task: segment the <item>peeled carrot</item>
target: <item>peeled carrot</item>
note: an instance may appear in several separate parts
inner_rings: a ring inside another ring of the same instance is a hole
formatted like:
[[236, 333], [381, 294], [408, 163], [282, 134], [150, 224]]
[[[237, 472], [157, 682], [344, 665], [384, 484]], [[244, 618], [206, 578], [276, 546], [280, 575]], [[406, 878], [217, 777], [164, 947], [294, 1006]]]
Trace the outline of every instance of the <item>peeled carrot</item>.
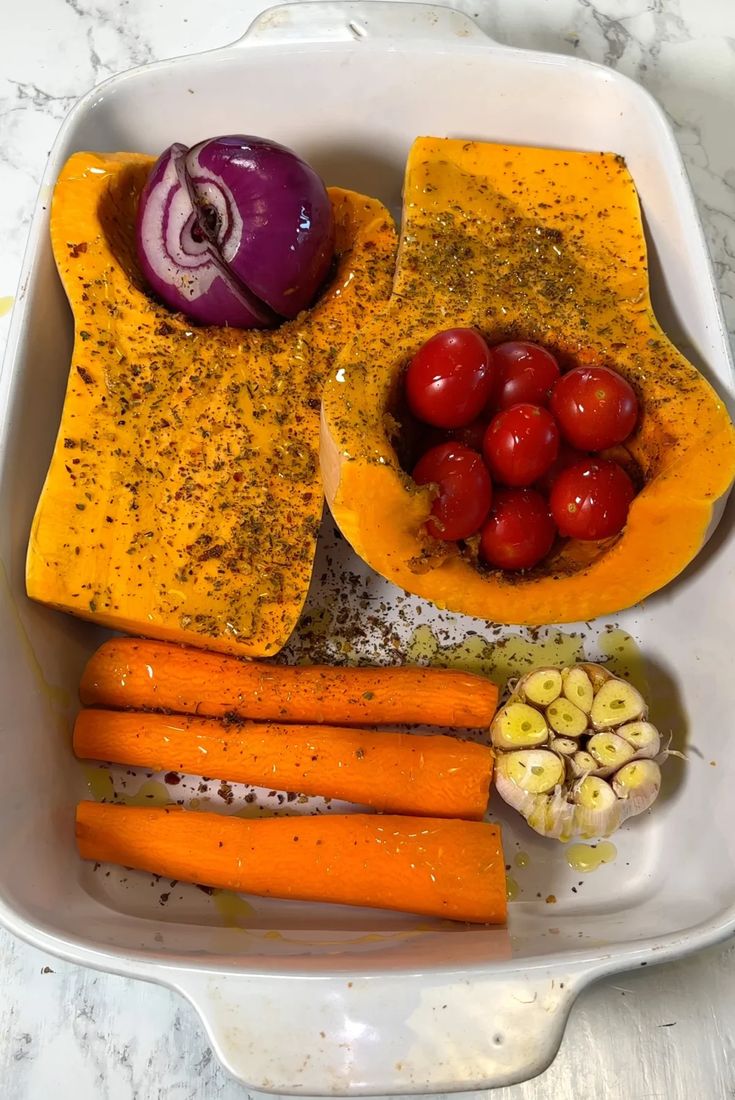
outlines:
[[167, 808], [144, 808], [82, 801], [77, 807], [76, 830], [79, 852], [83, 859], [120, 864], [176, 879], [257, 895], [384, 908], [478, 923], [503, 923], [506, 918], [505, 870], [499, 827], [486, 823], [444, 819], [355, 814], [246, 819]]
[[89, 660], [82, 677], [80, 694], [83, 704], [124, 708], [157, 709], [216, 717], [233, 716], [266, 720], [344, 725], [419, 724], [469, 728], [489, 726], [497, 705], [498, 687], [484, 677], [455, 670], [401, 666], [384, 668], [372, 667], [292, 666], [266, 664], [165, 642], [121, 637], [105, 642]]
[[342, 799], [392, 813], [481, 819], [487, 807], [494, 755], [488, 747], [446, 736], [428, 736], [327, 726], [263, 724], [248, 722], [235, 724], [216, 719], [88, 708], [79, 712], [74, 729], [74, 751], [78, 757], [141, 766], [160, 771], [177, 771], [207, 775], [259, 786]]

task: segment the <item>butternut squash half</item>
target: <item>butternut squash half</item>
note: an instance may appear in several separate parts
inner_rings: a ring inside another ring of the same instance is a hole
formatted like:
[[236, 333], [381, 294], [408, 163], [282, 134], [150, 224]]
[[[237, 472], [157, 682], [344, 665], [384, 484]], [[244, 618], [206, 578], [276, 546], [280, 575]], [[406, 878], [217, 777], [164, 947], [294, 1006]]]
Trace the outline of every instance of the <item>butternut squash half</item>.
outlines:
[[196, 327], [151, 300], [142, 285], [135, 258], [134, 227], [137, 199], [154, 160], [141, 155], [83, 153], [72, 156], [61, 173], [53, 198], [51, 230], [55, 259], [74, 314], [75, 333], [72, 363], [59, 433], [33, 523], [27, 558], [27, 591], [36, 600], [119, 630], [250, 656], [273, 654], [285, 643], [297, 620], [308, 589], [323, 503], [318, 464], [319, 412], [322, 385], [339, 348], [389, 295], [395, 257], [395, 228], [385, 208], [375, 200], [336, 188], [330, 191], [336, 218], [336, 272], [314, 308], [272, 332]]
[[[405, 180], [403, 227], [392, 299], [342, 353], [323, 397], [321, 459], [326, 495], [335, 520], [358, 554], [384, 577], [440, 606], [501, 623], [538, 624], [584, 620], [626, 608], [665, 585], [685, 567], [704, 543], [716, 501], [729, 489], [735, 469], [735, 435], [726, 409], [709, 383], [669, 342], [652, 314], [645, 246], [636, 188], [619, 156], [424, 138], [412, 146]], [[451, 326], [476, 326], [491, 343], [516, 338], [540, 342], [556, 352], [564, 362], [611, 365], [632, 383], [643, 406], [639, 428], [626, 446], [643, 482], [622, 535], [602, 543], [567, 542], [551, 558], [526, 575], [481, 569], [460, 547], [430, 539], [423, 531], [431, 506], [431, 488], [418, 488], [400, 466], [395, 449], [401, 372], [420, 345], [433, 334]]]

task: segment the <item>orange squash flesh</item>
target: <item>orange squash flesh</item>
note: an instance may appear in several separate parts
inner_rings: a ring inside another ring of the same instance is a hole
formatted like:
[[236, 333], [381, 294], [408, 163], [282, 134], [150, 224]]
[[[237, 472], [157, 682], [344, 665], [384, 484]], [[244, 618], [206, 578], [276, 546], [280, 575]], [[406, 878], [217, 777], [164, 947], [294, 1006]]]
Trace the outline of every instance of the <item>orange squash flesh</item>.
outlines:
[[[422, 137], [415, 142], [408, 162], [398, 266], [392, 299], [341, 354], [323, 397], [321, 459], [325, 493], [336, 521], [358, 554], [385, 578], [445, 608], [504, 623], [535, 624], [584, 620], [628, 607], [665, 585], [694, 558], [707, 536], [716, 500], [727, 492], [735, 472], [735, 435], [727, 410], [709, 383], [670, 343], [655, 320], [650, 300], [645, 245], [636, 189], [621, 157]], [[643, 405], [640, 424], [626, 447], [645, 481], [620, 536], [602, 543], [569, 542], [528, 575], [481, 570], [454, 545], [433, 541], [422, 531], [431, 507], [431, 489], [417, 487], [399, 465], [391, 436], [397, 428], [385, 411], [395, 407], [402, 369], [421, 344], [434, 333], [452, 326], [477, 326], [492, 343], [515, 338], [539, 341], [568, 362], [611, 365], [632, 383]]]
[[329, 192], [335, 210], [337, 262], [333, 280], [312, 310], [271, 332], [195, 327], [147, 297], [136, 264], [133, 231], [138, 196], [153, 161], [144, 155], [83, 153], [72, 156], [62, 171], [54, 193], [51, 228], [54, 256], [75, 317], [74, 351], [59, 435], [33, 524], [27, 560], [27, 591], [37, 600], [115, 629], [250, 656], [271, 655], [283, 645], [295, 625], [308, 589], [323, 501], [318, 468], [319, 403], [323, 381], [341, 345], [389, 294], [395, 254], [394, 223], [380, 202], [336, 188]]

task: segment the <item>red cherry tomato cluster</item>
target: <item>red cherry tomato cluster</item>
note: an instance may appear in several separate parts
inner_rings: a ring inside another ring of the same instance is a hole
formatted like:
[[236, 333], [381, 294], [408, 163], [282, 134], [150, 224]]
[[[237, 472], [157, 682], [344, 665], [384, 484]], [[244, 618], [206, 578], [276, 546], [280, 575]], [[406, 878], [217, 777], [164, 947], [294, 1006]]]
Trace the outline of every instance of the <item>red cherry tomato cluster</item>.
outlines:
[[594, 454], [624, 442], [635, 428], [639, 413], [637, 396], [624, 378], [608, 367], [576, 367], [562, 374], [554, 356], [540, 345], [514, 340], [491, 348], [474, 329], [456, 328], [437, 333], [420, 348], [406, 369], [405, 393], [411, 412], [427, 429], [428, 446], [412, 472], [417, 484], [435, 484], [438, 488], [427, 529], [433, 537], [457, 542], [479, 534], [479, 555], [489, 566], [512, 570], [532, 568], [548, 554], [558, 536], [597, 541], [617, 534], [625, 524], [635, 491], [628, 475], [619, 464]]

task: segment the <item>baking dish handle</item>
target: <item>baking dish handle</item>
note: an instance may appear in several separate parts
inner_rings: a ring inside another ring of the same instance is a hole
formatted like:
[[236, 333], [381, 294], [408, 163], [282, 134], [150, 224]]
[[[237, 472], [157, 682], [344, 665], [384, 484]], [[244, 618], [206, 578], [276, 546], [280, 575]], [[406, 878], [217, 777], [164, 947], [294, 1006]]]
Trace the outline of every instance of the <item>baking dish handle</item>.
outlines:
[[364, 1095], [492, 1088], [526, 1080], [545, 1070], [557, 1052], [571, 1005], [582, 988], [595, 976], [589, 968], [572, 972], [568, 963], [558, 969], [544, 968], [467, 974], [428, 972], [355, 977], [304, 975], [281, 982], [273, 975], [210, 974], [189, 972], [175, 985], [200, 1014], [217, 1057], [234, 1077], [254, 1090], [326, 1096]]
[[429, 39], [476, 40], [491, 41], [472, 18], [449, 7], [430, 4], [399, 2], [392, 0], [306, 0], [302, 2], [281, 4], [267, 9], [256, 17], [244, 35], [231, 45], [248, 47], [265, 43], [297, 43], [378, 39], [382, 41], [398, 39], [424, 40]]

